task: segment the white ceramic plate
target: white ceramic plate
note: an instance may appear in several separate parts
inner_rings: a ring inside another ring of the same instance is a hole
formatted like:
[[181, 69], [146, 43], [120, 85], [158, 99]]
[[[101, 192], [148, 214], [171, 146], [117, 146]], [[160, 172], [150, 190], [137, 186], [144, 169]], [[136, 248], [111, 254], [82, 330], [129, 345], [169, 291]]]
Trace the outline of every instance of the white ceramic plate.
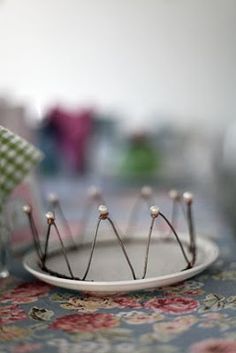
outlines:
[[[211, 241], [200, 236], [197, 241], [197, 261], [193, 268], [183, 271], [181, 270], [186, 267], [186, 263], [177, 244], [174, 240], [166, 241], [162, 238], [154, 237], [151, 242], [147, 274], [145, 279], [141, 279], [133, 280], [127, 263], [116, 241], [102, 240], [98, 241], [95, 250], [90, 270], [86, 281], [81, 281], [70, 279], [66, 279], [51, 275], [40, 268], [35, 250], [26, 255], [23, 262], [25, 269], [39, 279], [43, 281], [56, 286], [79, 291], [92, 292], [98, 294], [110, 294], [140, 290], [157, 288], [177, 283], [192, 277], [204, 270], [215, 261], [219, 253], [218, 247]], [[143, 270], [146, 241], [146, 237], [136, 237], [129, 241], [125, 245], [128, 253], [137, 276], [140, 278]], [[91, 244], [87, 242], [79, 251], [75, 252], [69, 251], [68, 255], [74, 276], [82, 277], [86, 267]], [[63, 256], [58, 254], [49, 258], [47, 262], [47, 267], [55, 271], [68, 275], [68, 271]], [[186, 240], [186, 237], [181, 236], [181, 238]]]

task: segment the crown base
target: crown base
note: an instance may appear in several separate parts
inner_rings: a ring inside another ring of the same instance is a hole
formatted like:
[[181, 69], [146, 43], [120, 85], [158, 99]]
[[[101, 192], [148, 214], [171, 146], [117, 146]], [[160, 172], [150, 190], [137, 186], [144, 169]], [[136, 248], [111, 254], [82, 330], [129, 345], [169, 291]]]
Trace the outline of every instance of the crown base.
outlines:
[[[198, 254], [196, 263], [192, 269], [181, 271], [187, 266], [179, 249], [174, 240], [165, 240], [167, 238], [153, 237], [146, 279], [141, 279], [143, 264], [140, 260], [143, 256], [144, 246], [146, 238], [141, 236], [139, 237], [132, 237], [125, 240], [125, 244], [130, 257], [135, 267], [138, 279], [133, 280], [126, 263], [121, 261], [123, 255], [116, 241], [104, 239], [98, 241], [91, 268], [86, 281], [71, 279], [61, 253], [56, 251], [50, 254], [47, 263], [47, 268], [58, 273], [59, 276], [51, 274], [40, 268], [39, 261], [34, 251], [25, 259], [24, 264], [26, 269], [37, 277], [47, 282], [66, 288], [112, 294], [114, 291], [123, 292], [133, 290], [148, 289], [178, 282], [190, 277], [202, 271], [214, 261], [218, 255], [218, 248], [211, 241], [204, 239], [199, 239], [197, 245]], [[83, 245], [78, 251], [68, 250], [67, 254], [70, 260], [74, 275], [79, 278], [83, 272], [87, 264], [87, 259], [90, 248], [89, 243]], [[184, 246], [187, 252], [187, 237], [181, 236]]]

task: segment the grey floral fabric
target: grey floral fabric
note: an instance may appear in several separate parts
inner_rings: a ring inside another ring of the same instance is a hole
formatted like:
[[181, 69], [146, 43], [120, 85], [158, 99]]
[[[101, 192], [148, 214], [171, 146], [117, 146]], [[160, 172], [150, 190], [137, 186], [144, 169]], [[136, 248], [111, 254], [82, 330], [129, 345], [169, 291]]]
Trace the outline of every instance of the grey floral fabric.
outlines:
[[208, 353], [212, 352], [223, 353], [236, 353], [236, 274], [235, 241], [229, 232], [225, 229], [223, 235], [216, 240], [221, 249], [221, 255], [217, 262], [204, 272], [192, 279], [175, 285], [151, 291], [144, 291], [108, 297], [98, 297], [52, 287], [45, 283], [37, 281], [19, 269], [19, 260], [14, 263], [11, 277], [1, 281], [0, 298], [0, 353], [48, 352], [53, 353], [69, 352], [74, 353], [105, 353], [109, 352], [120, 353], [136, 352], [141, 353]]

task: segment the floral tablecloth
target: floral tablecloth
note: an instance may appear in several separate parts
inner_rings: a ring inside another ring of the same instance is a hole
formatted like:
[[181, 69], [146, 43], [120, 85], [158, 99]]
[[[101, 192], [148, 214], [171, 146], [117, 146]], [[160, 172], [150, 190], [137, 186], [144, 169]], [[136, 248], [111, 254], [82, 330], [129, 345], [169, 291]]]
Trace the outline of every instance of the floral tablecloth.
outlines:
[[215, 240], [220, 246], [221, 254], [217, 262], [206, 271], [192, 279], [174, 286], [167, 287], [152, 291], [145, 291], [110, 297], [94, 297], [80, 293], [53, 287], [38, 281], [26, 273], [21, 266], [21, 259], [15, 259], [12, 268], [10, 277], [0, 281], [0, 353], [27, 353], [31, 352], [70, 353], [126, 353], [130, 352], [143, 353], [151, 352], [162, 353], [236, 353], [236, 241], [229, 230], [218, 223], [215, 228]]

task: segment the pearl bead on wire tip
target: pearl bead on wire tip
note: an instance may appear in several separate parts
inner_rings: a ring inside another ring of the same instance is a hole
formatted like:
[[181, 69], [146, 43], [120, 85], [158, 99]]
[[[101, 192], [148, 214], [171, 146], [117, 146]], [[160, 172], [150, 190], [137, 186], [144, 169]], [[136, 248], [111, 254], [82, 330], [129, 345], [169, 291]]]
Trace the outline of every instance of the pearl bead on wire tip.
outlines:
[[176, 201], [180, 199], [181, 195], [180, 194], [177, 190], [173, 189], [169, 191], [169, 196], [172, 200]]
[[58, 201], [58, 196], [54, 193], [50, 193], [48, 196], [48, 201], [52, 203], [54, 203]]
[[31, 214], [30, 213], [32, 209], [30, 205], [24, 205], [22, 208], [23, 212], [27, 214]]
[[108, 213], [108, 208], [104, 205], [100, 205], [98, 208], [98, 212], [99, 210], [100, 215], [107, 215]]
[[143, 186], [141, 189], [141, 193], [142, 197], [150, 197], [152, 194], [152, 188], [149, 186]]
[[151, 216], [156, 217], [159, 215], [159, 211], [160, 211], [158, 207], [156, 206], [151, 206], [150, 208]]
[[193, 202], [193, 194], [189, 192], [184, 192], [183, 195], [183, 200], [187, 203], [189, 204]]
[[55, 220], [55, 216], [53, 212], [47, 212], [45, 216], [48, 220]]
[[97, 187], [92, 185], [92, 187], [91, 185], [88, 189], [88, 194], [91, 198], [95, 198], [100, 196], [101, 194], [101, 190]]

